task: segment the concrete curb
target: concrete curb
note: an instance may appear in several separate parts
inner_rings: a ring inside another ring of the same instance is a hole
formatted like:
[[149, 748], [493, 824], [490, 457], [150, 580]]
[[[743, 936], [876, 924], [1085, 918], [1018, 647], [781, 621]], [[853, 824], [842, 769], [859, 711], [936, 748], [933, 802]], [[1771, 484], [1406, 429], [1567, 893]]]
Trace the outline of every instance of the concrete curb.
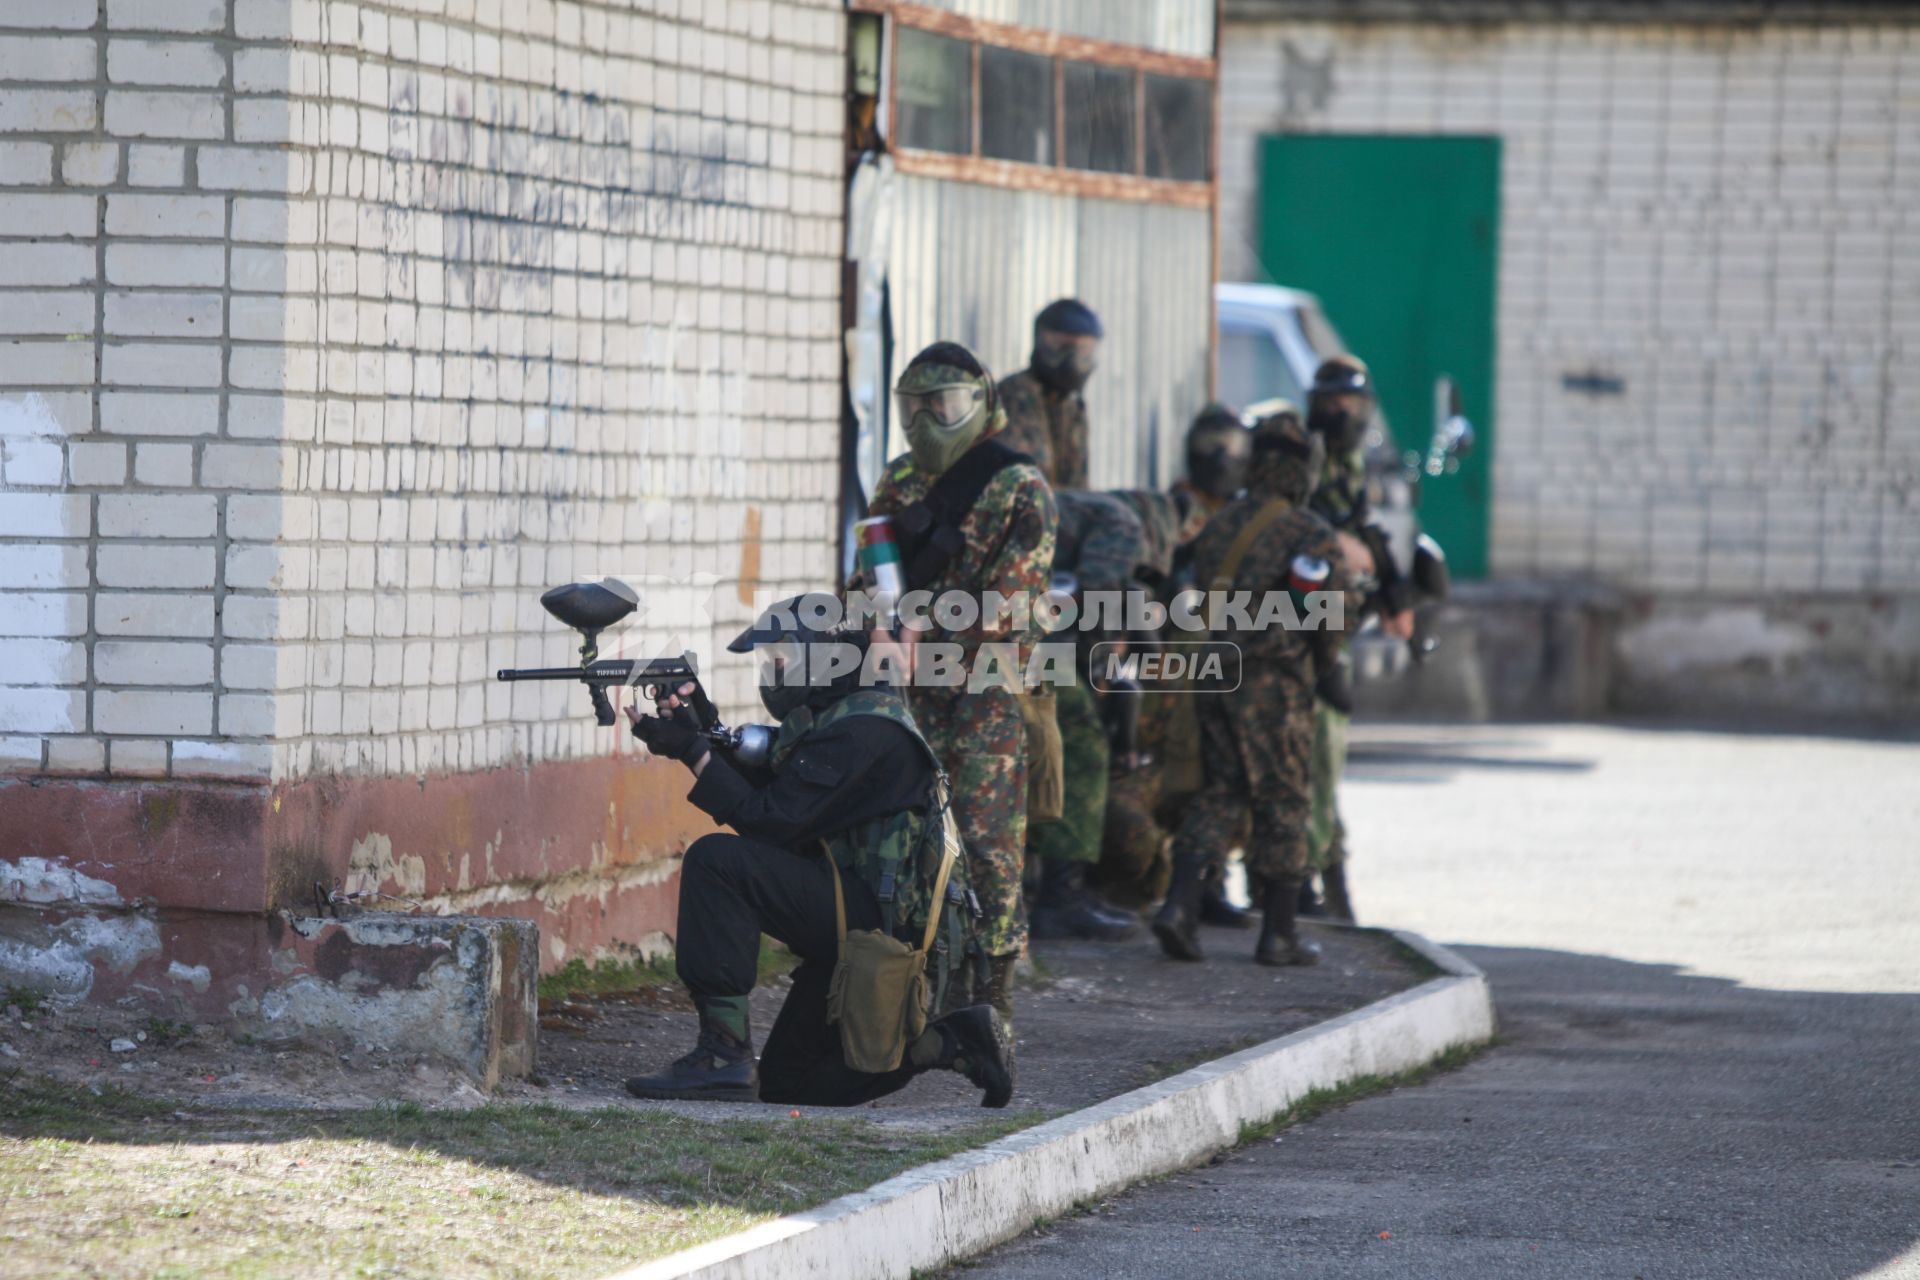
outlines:
[[1485, 1043], [1494, 1033], [1494, 1014], [1486, 977], [1475, 965], [1418, 935], [1395, 930], [1391, 935], [1439, 967], [1441, 976], [1321, 1024], [1225, 1057], [985, 1146], [896, 1176], [863, 1192], [617, 1273], [608, 1280], [786, 1280], [806, 1276], [851, 1280], [901, 1278], [981, 1252], [1081, 1203], [1159, 1174], [1192, 1166], [1237, 1142], [1243, 1125], [1266, 1122], [1311, 1090], [1334, 1087], [1364, 1075], [1392, 1075], [1423, 1065], [1453, 1047]]

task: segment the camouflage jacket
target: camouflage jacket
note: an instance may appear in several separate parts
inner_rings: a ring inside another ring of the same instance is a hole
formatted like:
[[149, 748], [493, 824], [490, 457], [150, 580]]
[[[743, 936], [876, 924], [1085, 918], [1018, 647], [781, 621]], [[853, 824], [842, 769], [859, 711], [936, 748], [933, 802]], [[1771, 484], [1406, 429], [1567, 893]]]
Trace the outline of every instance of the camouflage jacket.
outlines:
[[1138, 512], [1119, 494], [1081, 490], [1063, 490], [1055, 493], [1058, 515], [1058, 530], [1052, 570], [1074, 573], [1084, 590], [1112, 591], [1127, 588], [1133, 582], [1135, 567], [1142, 563], [1145, 550], [1145, 532]]
[[1181, 549], [1208, 522], [1209, 514], [1199, 501], [1191, 501], [1185, 522], [1181, 518], [1174, 493], [1154, 490], [1115, 490], [1117, 496], [1129, 503], [1141, 520], [1144, 541], [1138, 565], [1163, 580], [1172, 573]]
[[1060, 393], [1049, 388], [1028, 369], [1002, 380], [997, 387], [998, 402], [1008, 421], [1000, 437], [1007, 445], [1031, 456], [1049, 483], [1056, 489], [1085, 489], [1088, 483], [1088, 426], [1085, 399], [1078, 393]]
[[[943, 819], [938, 801], [945, 793], [944, 785], [929, 786], [925, 803], [876, 816], [822, 836], [821, 843], [835, 865], [867, 882], [879, 900], [890, 928], [917, 947], [926, 922], [944, 848], [939, 836]], [[848, 717], [864, 715], [885, 719], [906, 730], [922, 750], [930, 774], [943, 778], [937, 756], [926, 741], [902, 699], [889, 688], [861, 689], [817, 712], [801, 707], [782, 722], [770, 761], [773, 772], [804, 766], [796, 757], [807, 738]], [[948, 904], [963, 904], [967, 886], [965, 858], [960, 857], [949, 875]]]
[[[1053, 494], [1037, 466], [1021, 463], [1002, 468], [986, 487], [961, 526], [965, 546], [950, 560], [939, 581], [926, 586], [935, 599], [950, 589], [979, 598], [991, 590], [1011, 599], [1023, 594], [1030, 603], [1048, 590], [1055, 549], [1057, 513]], [[921, 635], [922, 642], [958, 643], [968, 663], [982, 643], [1016, 643], [1023, 668], [1039, 638], [1030, 609], [1011, 619], [982, 617], [974, 627], [955, 634], [935, 625]], [[870, 515], [896, 515], [926, 495], [933, 481], [916, 467], [910, 453], [891, 461], [877, 484], [870, 506]], [[926, 689], [929, 694], [947, 693], [940, 689]], [[947, 698], [956, 699], [961, 691], [954, 690]]]
[[[1245, 495], [1228, 504], [1210, 521], [1195, 543], [1195, 585], [1205, 591], [1249, 592], [1248, 615], [1257, 621], [1268, 593], [1287, 593], [1291, 567], [1296, 556], [1305, 555], [1326, 561], [1330, 570], [1324, 589], [1344, 593], [1344, 619], [1357, 624], [1361, 600], [1339, 551], [1334, 532], [1323, 518], [1303, 507], [1256, 495]], [[1213, 638], [1235, 642], [1247, 661], [1294, 667], [1309, 684], [1314, 678], [1309, 632], [1274, 624], [1246, 632], [1235, 627], [1215, 632]], [[1225, 558], [1242, 529], [1257, 518], [1270, 501], [1284, 503], [1284, 512], [1256, 535], [1229, 581], [1220, 580]]]
[[1367, 522], [1370, 514], [1365, 455], [1362, 449], [1356, 448], [1344, 456], [1332, 455], [1328, 457], [1320, 482], [1310, 500], [1310, 508], [1335, 529], [1352, 532]]

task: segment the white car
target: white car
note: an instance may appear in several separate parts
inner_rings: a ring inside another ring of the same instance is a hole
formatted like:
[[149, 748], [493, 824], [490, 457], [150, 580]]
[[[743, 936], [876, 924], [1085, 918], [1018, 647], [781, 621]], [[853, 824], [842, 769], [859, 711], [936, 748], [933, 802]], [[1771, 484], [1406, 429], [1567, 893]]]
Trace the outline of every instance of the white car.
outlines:
[[[1306, 393], [1321, 362], [1350, 352], [1314, 294], [1281, 286], [1224, 283], [1215, 285], [1220, 396], [1252, 422], [1283, 400], [1305, 412]], [[1364, 441], [1368, 462], [1368, 486], [1376, 522], [1387, 532], [1396, 561], [1403, 566], [1415, 565], [1416, 545], [1422, 541], [1414, 508], [1420, 472], [1432, 471], [1471, 446], [1472, 428], [1458, 416], [1450, 386], [1438, 393], [1447, 400], [1436, 408], [1435, 435], [1425, 455], [1403, 449], [1378, 406]], [[1377, 679], [1400, 673], [1413, 659], [1411, 647], [1384, 635], [1371, 621], [1352, 646], [1357, 677]], [[1427, 539], [1428, 556], [1439, 550]]]

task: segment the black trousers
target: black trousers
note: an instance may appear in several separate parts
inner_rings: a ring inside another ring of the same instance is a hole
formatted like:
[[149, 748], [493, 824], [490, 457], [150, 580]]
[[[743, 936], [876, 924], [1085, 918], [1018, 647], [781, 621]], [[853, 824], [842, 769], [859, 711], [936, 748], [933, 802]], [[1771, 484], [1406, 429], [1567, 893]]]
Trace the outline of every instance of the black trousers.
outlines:
[[[827, 997], [838, 949], [831, 870], [824, 855], [803, 856], [741, 835], [715, 834], [699, 838], [684, 856], [680, 883], [676, 969], [694, 997], [746, 996], [756, 984], [760, 934], [770, 935], [802, 959], [792, 976], [792, 988], [764, 1043], [759, 1062], [760, 1095], [763, 1102], [831, 1106], [855, 1106], [899, 1090], [918, 1072], [908, 1064], [888, 1073], [859, 1073], [844, 1063], [838, 1029], [827, 1023]], [[878, 929], [881, 917], [877, 899], [862, 880], [850, 874], [841, 878], [849, 930]]]

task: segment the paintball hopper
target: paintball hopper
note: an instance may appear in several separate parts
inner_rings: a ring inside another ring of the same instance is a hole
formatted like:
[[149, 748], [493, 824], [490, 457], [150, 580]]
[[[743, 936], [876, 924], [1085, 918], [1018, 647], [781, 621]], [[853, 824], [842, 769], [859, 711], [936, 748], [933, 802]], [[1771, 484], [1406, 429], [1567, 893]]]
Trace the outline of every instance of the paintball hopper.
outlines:
[[540, 596], [540, 603], [550, 614], [565, 625], [584, 632], [597, 632], [622, 620], [637, 609], [639, 597], [631, 587], [617, 579], [609, 577], [598, 583], [571, 583], [551, 589]]

